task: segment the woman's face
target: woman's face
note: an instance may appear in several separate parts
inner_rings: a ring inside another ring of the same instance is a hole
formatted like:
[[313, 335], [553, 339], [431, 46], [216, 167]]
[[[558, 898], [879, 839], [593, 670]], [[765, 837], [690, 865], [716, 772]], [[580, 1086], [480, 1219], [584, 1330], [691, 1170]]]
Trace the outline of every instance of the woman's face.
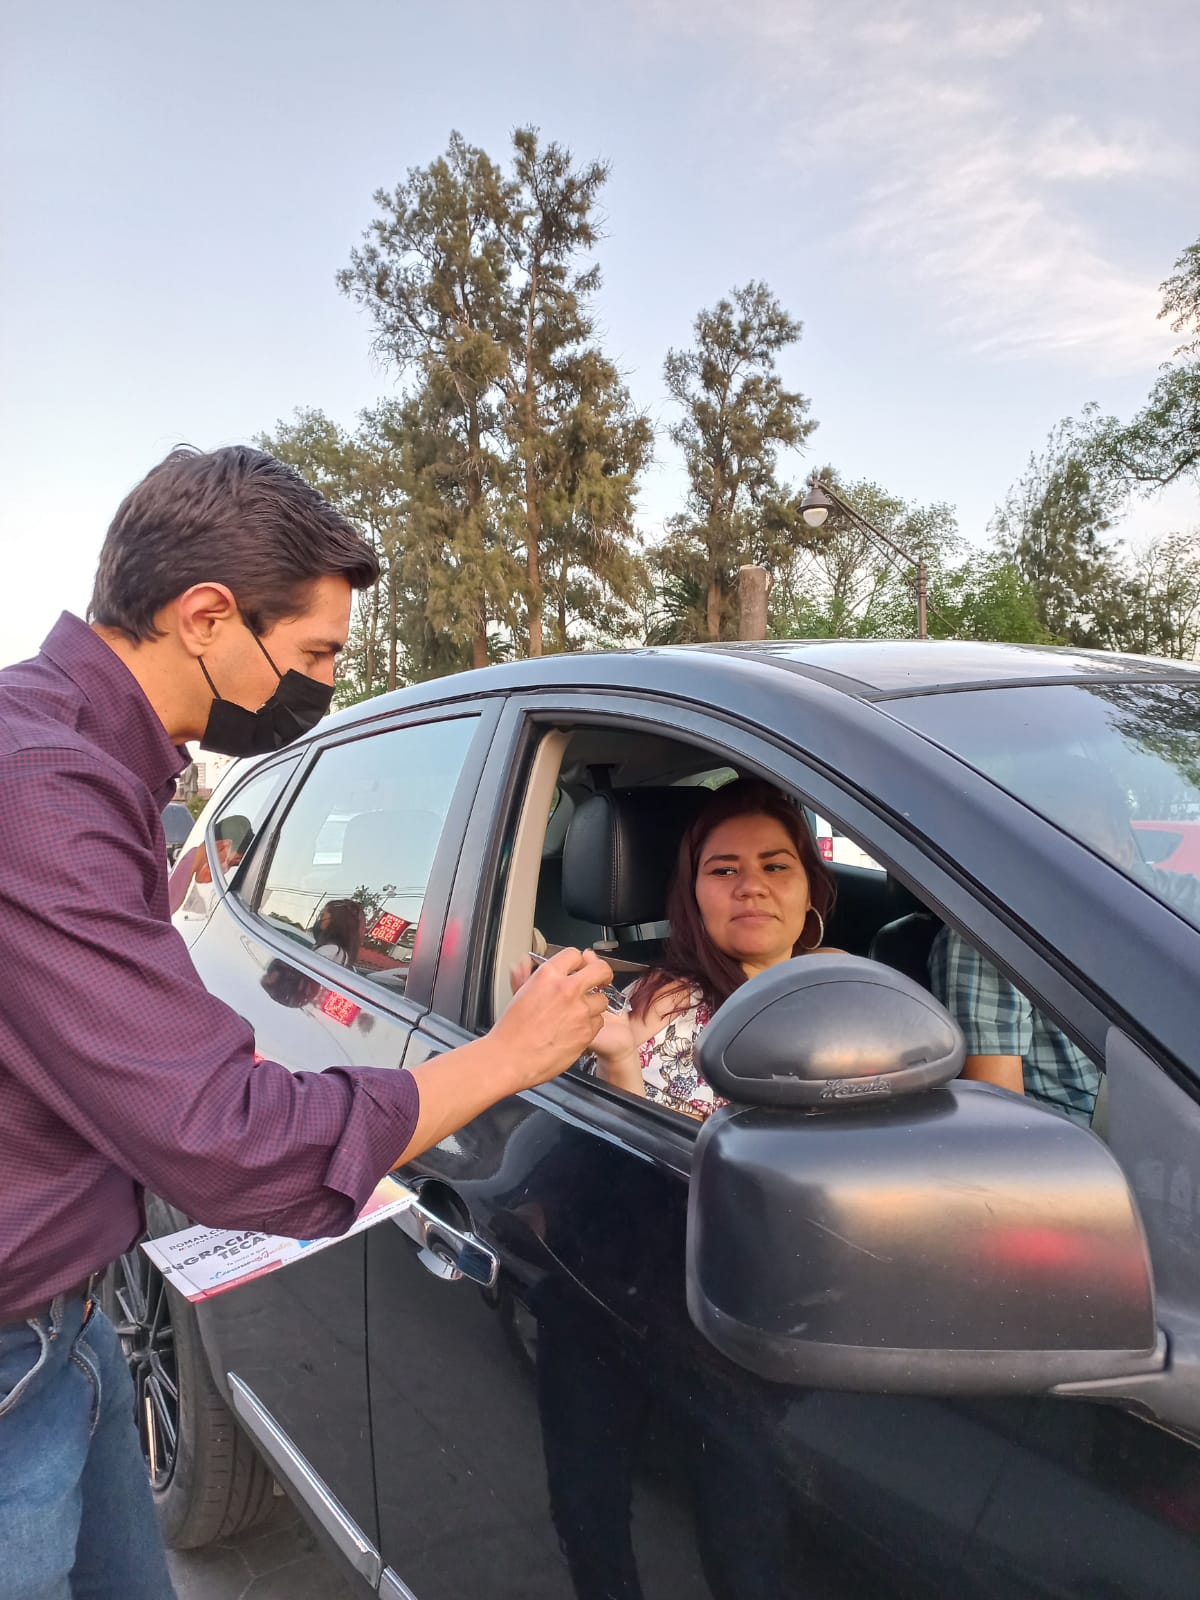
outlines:
[[707, 933], [720, 950], [741, 964], [748, 977], [789, 958], [803, 931], [810, 905], [808, 877], [785, 826], [773, 818], [754, 815], [730, 819], [715, 828], [702, 845], [695, 887], [696, 899]]

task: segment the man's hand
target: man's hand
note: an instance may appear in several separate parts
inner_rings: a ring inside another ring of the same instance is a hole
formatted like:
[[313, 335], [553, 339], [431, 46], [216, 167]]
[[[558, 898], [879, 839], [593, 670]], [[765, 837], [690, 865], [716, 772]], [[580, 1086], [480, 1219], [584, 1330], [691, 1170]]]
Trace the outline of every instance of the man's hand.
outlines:
[[530, 977], [528, 961], [513, 971], [514, 986], [520, 988], [508, 1010], [486, 1036], [415, 1066], [410, 1071], [419, 1088], [420, 1102], [417, 1125], [407, 1148], [399, 1153], [395, 1166], [403, 1166], [500, 1100], [560, 1074], [590, 1046], [607, 1011], [606, 998], [595, 990], [612, 982], [611, 968], [592, 952], [564, 949]]
[[531, 962], [523, 961], [511, 972], [515, 999], [488, 1036], [490, 1043], [504, 1054], [520, 1078], [514, 1088], [528, 1088], [560, 1074], [591, 1046], [607, 1013], [607, 1001], [599, 990], [613, 982], [611, 967], [593, 952], [565, 948], [530, 975]]

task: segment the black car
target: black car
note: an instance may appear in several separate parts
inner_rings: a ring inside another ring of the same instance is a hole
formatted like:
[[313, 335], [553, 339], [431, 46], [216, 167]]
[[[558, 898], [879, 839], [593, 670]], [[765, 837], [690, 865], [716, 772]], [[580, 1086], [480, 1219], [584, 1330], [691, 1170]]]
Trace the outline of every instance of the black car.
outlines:
[[[712, 1022], [705, 1059], [735, 1102], [703, 1125], [605, 1085], [583, 1061], [558, 1080], [500, 1103], [407, 1169], [419, 1209], [192, 1310], [166, 1294], [138, 1252], [116, 1264], [107, 1289], [135, 1370], [147, 1457], [170, 1540], [194, 1546], [254, 1521], [279, 1481], [371, 1592], [420, 1600], [946, 1597], [1196, 1600], [1200, 1582], [1200, 883], [1085, 828], [1091, 797], [1049, 781], [1068, 757], [1104, 774], [1129, 810], [1128, 844], [1200, 818], [1200, 669], [1160, 660], [977, 644], [829, 641], [555, 656], [414, 687], [335, 715], [301, 746], [231, 772], [191, 837], [207, 842], [212, 882], [175, 885], [176, 919], [207, 985], [253, 1023], [261, 1052], [294, 1068], [415, 1063], [485, 1030], [509, 999], [509, 968], [533, 946], [600, 946], [626, 982], [662, 948], [667, 883], [679, 834], [707, 791], [740, 774], [769, 778], [864, 851], [868, 865], [833, 865], [839, 893], [827, 940], [850, 954], [780, 967], [740, 989]], [[1031, 1098], [945, 1076], [960, 1036], [928, 990], [928, 952], [943, 925], [965, 938], [1103, 1073], [1090, 1129]], [[324, 908], [356, 907], [358, 935], [340, 943]], [[188, 1220], [152, 1198], [152, 1233]]]

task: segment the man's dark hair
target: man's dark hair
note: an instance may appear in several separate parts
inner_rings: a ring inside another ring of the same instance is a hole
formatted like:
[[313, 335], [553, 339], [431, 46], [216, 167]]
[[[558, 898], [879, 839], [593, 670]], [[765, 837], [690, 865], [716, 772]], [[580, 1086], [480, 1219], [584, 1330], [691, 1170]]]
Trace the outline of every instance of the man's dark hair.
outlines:
[[379, 579], [379, 563], [372, 549], [349, 521], [291, 467], [255, 448], [232, 446], [208, 452], [178, 446], [127, 495], [112, 521], [102, 549], [89, 612], [91, 621], [121, 630], [134, 644], [160, 635], [153, 621], [160, 609], [195, 584], [219, 581], [232, 591], [247, 622], [260, 635], [281, 619], [297, 616], [305, 609], [308, 586], [322, 576], [341, 576], [359, 590]]

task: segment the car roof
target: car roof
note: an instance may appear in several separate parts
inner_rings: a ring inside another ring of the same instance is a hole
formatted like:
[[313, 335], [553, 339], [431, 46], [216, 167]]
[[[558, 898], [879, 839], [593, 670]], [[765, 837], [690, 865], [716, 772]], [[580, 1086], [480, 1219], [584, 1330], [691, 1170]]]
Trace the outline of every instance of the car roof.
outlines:
[[1200, 686], [1200, 663], [1077, 649], [981, 642], [894, 640], [789, 640], [646, 647], [598, 652], [573, 652], [498, 664], [408, 686], [348, 707], [320, 724], [320, 731], [415, 707], [485, 695], [557, 688], [654, 688], [654, 671], [661, 671], [663, 686], [677, 690], [690, 679], [706, 699], [717, 682], [722, 659], [733, 672], [774, 670], [799, 675], [867, 701], [1021, 684], [1060, 684], [1087, 681], [1183, 681]]
[[747, 653], [766, 661], [822, 679], [839, 678], [875, 699], [881, 695], [924, 693], [1021, 683], [1063, 683], [1084, 679], [1191, 678], [1200, 684], [1200, 663], [1067, 647], [950, 640], [801, 640], [761, 642], [704, 647]]

